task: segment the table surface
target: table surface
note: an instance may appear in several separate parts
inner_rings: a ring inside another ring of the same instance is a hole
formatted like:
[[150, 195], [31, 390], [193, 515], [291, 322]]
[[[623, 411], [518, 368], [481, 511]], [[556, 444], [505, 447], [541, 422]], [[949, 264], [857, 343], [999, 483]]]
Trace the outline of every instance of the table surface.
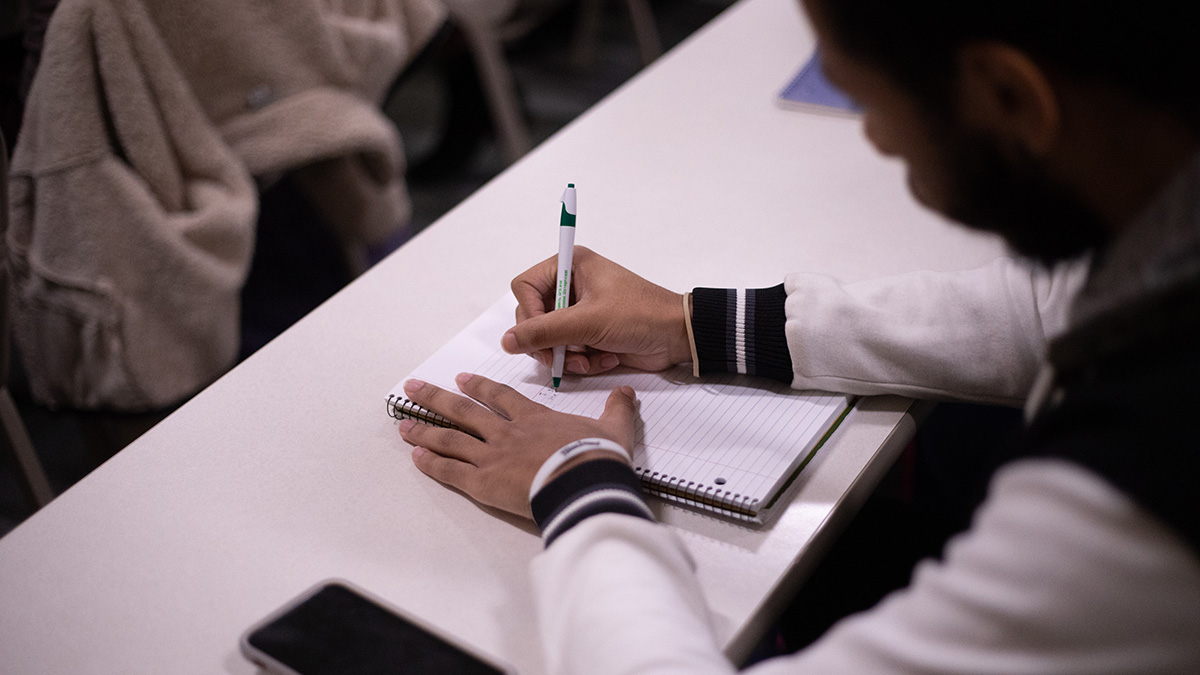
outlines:
[[[858, 121], [781, 109], [774, 98], [808, 56], [814, 40], [795, 0], [744, 0], [489, 184], [0, 541], [0, 661], [13, 673], [253, 673], [236, 646], [243, 630], [302, 590], [327, 577], [345, 577], [527, 673], [542, 673], [527, 567], [542, 545], [531, 524], [485, 509], [419, 474], [383, 407], [386, 391], [499, 297], [513, 276], [554, 252], [559, 193], [568, 180], [579, 186], [579, 243], [593, 248], [668, 287], [776, 285], [790, 271], [817, 271], [851, 281], [917, 269], [958, 269], [976, 266], [1003, 253], [998, 241], [960, 230], [921, 210], [907, 194], [902, 165], [878, 157], [863, 139]], [[756, 530], [655, 502], [657, 514], [678, 531], [698, 562], [698, 574], [730, 656], [744, 657], [783, 597], [815, 563], [842, 521], [862, 501], [914, 429], [909, 400], [887, 397], [863, 400], [793, 486], [794, 500], [771, 526]]]

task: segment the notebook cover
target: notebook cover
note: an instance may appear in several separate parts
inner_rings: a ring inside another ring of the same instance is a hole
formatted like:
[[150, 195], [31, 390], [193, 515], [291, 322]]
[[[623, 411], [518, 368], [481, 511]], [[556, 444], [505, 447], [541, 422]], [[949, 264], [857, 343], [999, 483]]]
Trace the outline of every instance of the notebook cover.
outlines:
[[785, 107], [842, 116], [858, 116], [862, 111], [860, 106], [826, 79], [822, 70], [820, 52], [815, 50], [813, 55], [786, 87], [780, 92], [778, 100]]

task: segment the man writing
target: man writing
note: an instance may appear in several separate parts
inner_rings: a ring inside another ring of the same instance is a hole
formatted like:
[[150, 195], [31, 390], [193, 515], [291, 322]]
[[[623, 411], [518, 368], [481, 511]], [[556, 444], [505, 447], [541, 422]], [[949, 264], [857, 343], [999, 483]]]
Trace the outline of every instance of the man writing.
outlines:
[[[513, 280], [519, 304], [517, 323], [503, 339], [504, 349], [546, 359], [554, 344], [586, 344], [567, 370], [588, 375], [622, 365], [652, 370], [691, 360], [704, 372], [738, 372], [784, 380], [797, 387], [1012, 403], [1025, 398], [1027, 428], [998, 472], [970, 530], [950, 544], [942, 562], [921, 565], [908, 589], [839, 624], [804, 652], [756, 665], [755, 672], [1197, 672], [1200, 664], [1200, 540], [1200, 432], [1191, 420], [1200, 396], [1200, 45], [1192, 35], [1200, 10], [1190, 3], [1149, 0], [1131, 8], [1077, 1], [805, 0], [830, 78], [864, 107], [864, 130], [879, 150], [906, 162], [911, 191], [927, 206], [971, 227], [997, 232], [1035, 268], [1003, 261], [966, 273], [912, 275], [845, 286], [811, 275], [792, 275], [778, 288], [742, 290], [696, 289], [686, 298], [656, 286], [582, 248], [576, 254], [574, 307], [548, 314], [554, 272], [552, 259]], [[631, 447], [636, 393], [618, 388], [598, 420], [556, 414], [481, 376], [458, 379], [460, 391], [487, 406], [429, 385], [409, 382], [407, 395], [476, 434], [402, 424], [419, 469], [485, 503], [536, 517], [548, 546], [533, 568], [549, 669], [554, 672], [727, 672], [684, 547], [645, 508], [633, 473], [617, 450], [584, 452], [559, 468], [529, 502], [532, 477], [555, 450], [586, 437]], [[753, 315], [750, 325], [730, 326], [729, 315]]]

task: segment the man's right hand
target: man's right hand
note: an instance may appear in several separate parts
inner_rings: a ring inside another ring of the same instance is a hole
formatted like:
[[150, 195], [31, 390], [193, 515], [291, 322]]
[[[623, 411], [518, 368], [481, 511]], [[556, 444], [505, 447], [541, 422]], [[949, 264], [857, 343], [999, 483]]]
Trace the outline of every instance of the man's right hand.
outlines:
[[585, 375], [601, 373], [622, 365], [655, 372], [691, 360], [682, 296], [652, 283], [584, 247], [576, 246], [574, 256], [572, 278], [572, 302], [566, 309], [553, 311], [557, 270], [556, 257], [548, 258], [512, 280], [511, 288], [518, 302], [515, 325], [502, 337], [502, 346], [507, 352], [530, 354], [547, 366], [551, 364], [553, 346], [569, 345], [564, 370], [569, 373]]

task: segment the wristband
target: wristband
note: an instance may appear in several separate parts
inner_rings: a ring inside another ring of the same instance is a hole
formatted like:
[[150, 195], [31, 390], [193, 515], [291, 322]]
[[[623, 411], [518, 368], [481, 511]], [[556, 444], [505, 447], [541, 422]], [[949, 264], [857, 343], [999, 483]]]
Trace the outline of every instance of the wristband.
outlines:
[[693, 377], [700, 378], [700, 366], [692, 321], [692, 313], [691, 309], [692, 301], [692, 292], [686, 292], [683, 297], [683, 305], [686, 329], [692, 358], [693, 370]]
[[632, 463], [632, 458], [626, 449], [614, 441], [602, 438], [585, 438], [565, 445], [545, 460], [534, 477], [529, 494], [529, 498], [531, 502], [538, 491], [542, 488], [553, 473], [571, 458], [584, 452], [596, 450], [601, 450], [617, 454], [627, 461]]

